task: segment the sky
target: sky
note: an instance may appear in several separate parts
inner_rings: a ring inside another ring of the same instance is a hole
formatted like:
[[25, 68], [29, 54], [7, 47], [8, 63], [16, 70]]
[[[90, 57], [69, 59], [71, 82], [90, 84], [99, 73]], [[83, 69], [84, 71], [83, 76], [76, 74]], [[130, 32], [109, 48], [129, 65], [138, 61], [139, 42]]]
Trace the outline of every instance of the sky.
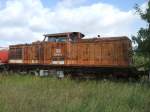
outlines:
[[138, 30], [146, 25], [135, 12], [134, 7], [136, 3], [140, 5], [143, 10], [146, 9], [146, 4], [148, 0], [0, 0], [0, 47], [3, 46], [7, 47], [8, 46], [14, 44], [30, 43], [39, 40], [43, 40], [43, 35], [49, 33], [54, 33], [67, 32], [76, 31], [84, 33], [88, 37], [94, 37], [98, 35], [98, 34], [105, 37], [110, 36], [128, 36], [130, 39], [132, 35], [136, 35]]

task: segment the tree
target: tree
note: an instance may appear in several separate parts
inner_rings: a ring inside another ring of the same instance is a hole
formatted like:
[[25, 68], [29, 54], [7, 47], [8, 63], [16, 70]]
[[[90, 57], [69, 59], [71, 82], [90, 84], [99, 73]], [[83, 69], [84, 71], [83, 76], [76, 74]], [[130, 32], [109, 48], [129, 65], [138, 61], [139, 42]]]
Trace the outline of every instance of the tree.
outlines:
[[135, 49], [136, 54], [141, 55], [146, 58], [147, 61], [148, 59], [147, 63], [146, 61], [144, 66], [146, 67], [150, 67], [150, 0], [148, 2], [148, 6], [146, 10], [146, 11], [143, 12], [140, 8], [139, 5], [136, 5], [135, 8], [138, 13], [143, 20], [147, 23], [147, 27], [145, 28], [141, 28], [138, 32], [137, 36], [133, 36], [132, 39], [137, 45], [136, 51]]

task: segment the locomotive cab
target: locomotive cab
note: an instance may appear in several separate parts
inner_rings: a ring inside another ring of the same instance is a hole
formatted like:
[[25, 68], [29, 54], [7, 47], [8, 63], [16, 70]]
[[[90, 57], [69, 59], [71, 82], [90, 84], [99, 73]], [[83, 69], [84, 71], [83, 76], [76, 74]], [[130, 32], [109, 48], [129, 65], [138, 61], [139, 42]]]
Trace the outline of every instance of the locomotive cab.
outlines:
[[44, 42], [61, 42], [59, 43], [63, 42], [65, 43], [66, 42], [76, 42], [85, 36], [83, 35], [85, 34], [83, 34], [79, 32], [70, 32], [66, 33], [63, 33], [49, 34], [44, 35], [45, 39], [44, 37]]
[[[43, 35], [45, 36], [44, 41], [45, 42], [49, 45], [51, 46], [51, 53], [52, 57], [51, 58], [51, 62], [49, 63], [54, 64], [63, 64], [68, 63], [64, 60], [67, 60], [69, 58], [70, 52], [70, 48], [69, 50], [71, 43], [75, 43], [82, 39], [85, 36], [82, 33], [78, 32], [66, 32], [68, 33], [63, 33], [49, 34]], [[68, 55], [68, 57], [65, 56]]]

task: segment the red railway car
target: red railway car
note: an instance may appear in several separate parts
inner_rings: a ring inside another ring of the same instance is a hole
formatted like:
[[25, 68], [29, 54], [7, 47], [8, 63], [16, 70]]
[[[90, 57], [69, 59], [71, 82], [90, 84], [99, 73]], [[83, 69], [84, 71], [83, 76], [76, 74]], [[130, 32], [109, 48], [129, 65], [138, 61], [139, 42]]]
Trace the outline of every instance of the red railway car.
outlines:
[[8, 50], [7, 48], [1, 48], [0, 51], [0, 64], [7, 63], [8, 63], [8, 53], [9, 55]]
[[73, 73], [73, 74], [82, 73], [90, 74], [93, 73], [114, 73], [122, 71], [125, 73], [130, 71], [130, 66], [132, 63], [132, 58], [131, 53], [132, 49], [131, 42], [129, 38], [125, 36], [115, 37], [105, 37], [107, 38], [99, 37], [101, 38], [96, 37], [87, 39], [86, 37], [84, 40], [84, 34], [83, 34], [79, 32], [66, 32], [68, 33], [47, 34], [43, 36], [45, 36], [44, 41], [40, 42], [35, 42], [31, 44], [13, 45], [10, 46], [9, 61], [11, 68], [16, 69], [18, 70], [18, 67], [20, 67], [19, 69], [34, 70], [47, 70], [54, 69], [60, 73], [63, 73], [59, 71], [62, 71], [68, 74]]

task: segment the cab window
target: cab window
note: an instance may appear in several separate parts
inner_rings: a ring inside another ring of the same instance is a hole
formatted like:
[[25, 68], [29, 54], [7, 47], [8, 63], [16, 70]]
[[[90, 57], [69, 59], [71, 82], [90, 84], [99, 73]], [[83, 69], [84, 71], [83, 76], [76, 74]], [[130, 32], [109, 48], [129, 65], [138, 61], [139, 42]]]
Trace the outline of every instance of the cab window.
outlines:
[[67, 40], [67, 38], [65, 37], [49, 37], [48, 40], [48, 42], [66, 42]]

